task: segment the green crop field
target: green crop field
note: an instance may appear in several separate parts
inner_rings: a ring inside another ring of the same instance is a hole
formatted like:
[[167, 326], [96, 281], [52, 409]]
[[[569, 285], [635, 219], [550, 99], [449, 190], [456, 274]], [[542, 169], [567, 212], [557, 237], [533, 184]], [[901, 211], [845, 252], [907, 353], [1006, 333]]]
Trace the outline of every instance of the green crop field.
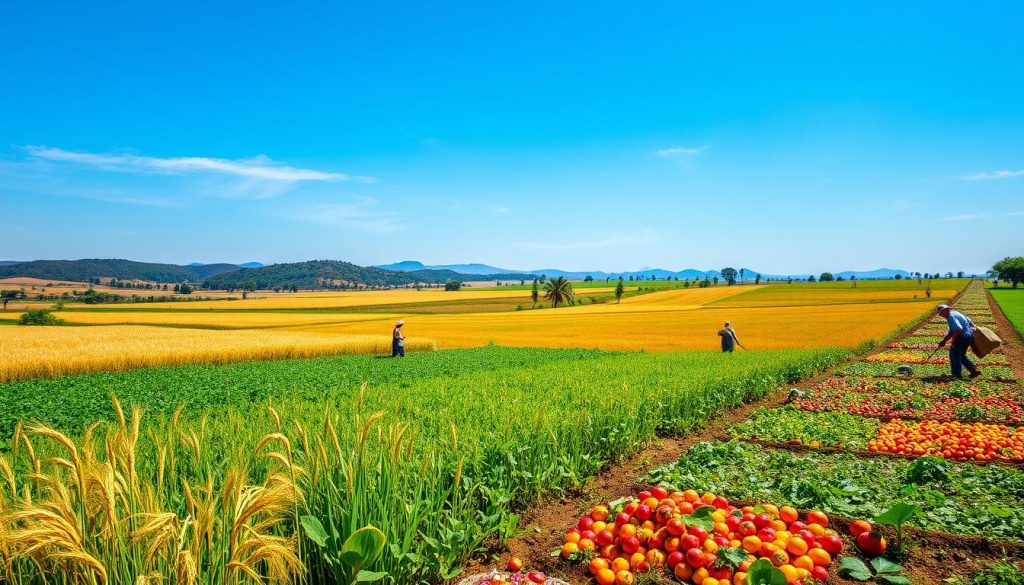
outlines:
[[[0, 386], [0, 433], [6, 446], [0, 457], [15, 470], [17, 493], [29, 488], [44, 502], [48, 481], [75, 482], [78, 475], [53, 457], [61, 457], [91, 482], [106, 474], [107, 464], [89, 466], [97, 450], [105, 450], [126, 484], [111, 513], [125, 530], [159, 513], [183, 519], [201, 513], [192, 499], [199, 493], [219, 509], [237, 509], [241, 492], [232, 487], [243, 481], [256, 493], [279, 500], [261, 519], [259, 542], [296, 538], [298, 519], [307, 516], [340, 528], [342, 540], [357, 528], [371, 524], [383, 530], [390, 545], [374, 567], [401, 583], [433, 581], [452, 577], [486, 538], [506, 538], [516, 530], [518, 506], [548, 491], [578, 487], [604, 465], [631, 453], [661, 434], [690, 431], [732, 406], [762, 397], [770, 389], [832, 365], [845, 354], [837, 350], [793, 350], [725, 355], [715, 352], [655, 354], [565, 350], [510, 349], [493, 347], [415, 354], [404, 360], [347, 357], [166, 368], [10, 383]], [[205, 581], [229, 570], [234, 541], [224, 522], [180, 533], [181, 543], [166, 543], [191, 551]], [[127, 577], [147, 567], [158, 572], [170, 571], [171, 557], [146, 559], [125, 541], [111, 545], [102, 523], [95, 523], [82, 535], [83, 548]], [[307, 565], [313, 583], [325, 579], [329, 567], [308, 538], [300, 538], [295, 559]], [[71, 436], [77, 448], [72, 454], [51, 431], [15, 424], [19, 418], [44, 422]], [[118, 395], [127, 413], [136, 404], [143, 412], [137, 424], [129, 413], [122, 424], [107, 396]], [[98, 513], [85, 501], [67, 513], [84, 518]], [[28, 560], [14, 562], [14, 569], [32, 576], [38, 567]], [[39, 465], [43, 474], [30, 479], [25, 472]], [[87, 428], [96, 420], [116, 421]]]
[[992, 288], [989, 291], [999, 305], [1002, 310], [1020, 334], [1024, 335], [1024, 288]]

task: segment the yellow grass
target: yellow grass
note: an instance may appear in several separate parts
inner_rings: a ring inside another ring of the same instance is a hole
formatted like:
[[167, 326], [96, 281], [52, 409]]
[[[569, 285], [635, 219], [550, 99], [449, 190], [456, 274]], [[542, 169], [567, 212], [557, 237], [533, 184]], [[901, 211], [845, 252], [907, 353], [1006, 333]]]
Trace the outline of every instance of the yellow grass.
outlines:
[[[750, 349], [834, 347], [854, 347], [866, 341], [882, 337], [900, 326], [914, 321], [930, 309], [931, 302], [758, 308], [689, 308], [678, 310], [658, 310], [654, 306], [638, 304], [634, 310], [626, 310], [627, 305], [600, 305], [552, 310], [460, 315], [427, 315], [408, 318], [405, 333], [411, 340], [420, 335], [434, 339], [441, 349], [480, 346], [491, 342], [511, 346], [578, 347], [623, 350], [674, 351], [715, 349], [720, 345], [716, 332], [729, 320], [738, 331], [740, 341]], [[305, 331], [326, 331], [355, 334], [378, 331], [389, 324], [385, 320], [369, 320], [355, 323], [306, 327]]]
[[[162, 312], [116, 311], [76, 312], [65, 311], [53, 313], [70, 325], [150, 325], [212, 329], [250, 329], [329, 324], [366, 320], [390, 319], [389, 315], [352, 313], [304, 313], [300, 312], [286, 313], [264, 312]], [[16, 320], [21, 314], [10, 311], [6, 314], [0, 312], [0, 319]]]
[[[269, 359], [313, 357], [338, 354], [377, 354], [390, 352], [390, 339], [387, 327], [382, 334], [343, 334], [328, 332], [268, 331], [253, 330], [225, 331], [136, 326], [84, 327], [36, 327], [0, 326], [0, 381], [37, 377], [47, 377], [94, 371], [117, 371], [145, 367], [199, 363], [224, 363]], [[434, 343], [421, 335], [407, 341], [407, 349], [411, 351], [433, 350]]]
[[[743, 294], [718, 301], [714, 305], [724, 307], [747, 307], [758, 306], [763, 307], [805, 305], [810, 304], [818, 305], [835, 304], [892, 302], [926, 300], [923, 285], [919, 289], [915, 283], [912, 288], [898, 289], [882, 289], [865, 286], [852, 287], [848, 284], [842, 288], [827, 287], [817, 288], [813, 285], [788, 286], [784, 284], [764, 286], [754, 291], [748, 291]], [[950, 287], [945, 280], [941, 288], [935, 287], [932, 291], [932, 298], [936, 300], [950, 298], [958, 292], [959, 288]]]
[[[511, 346], [564, 347], [659, 351], [715, 349], [719, 344], [717, 332], [726, 320], [734, 323], [742, 343], [751, 349], [850, 347], [881, 337], [927, 313], [935, 303], [952, 297], [955, 290], [935, 290], [932, 299], [913, 299], [913, 289], [904, 285], [858, 287], [765, 285], [675, 289], [626, 298], [620, 303], [594, 304], [552, 309], [494, 312], [464, 312], [474, 306], [446, 307], [451, 299], [519, 298], [525, 291], [419, 291], [411, 290], [311, 293], [225, 303], [166, 304], [169, 309], [238, 305], [247, 311], [183, 311], [147, 312], [130, 309], [153, 305], [123, 305], [126, 310], [66, 311], [58, 314], [72, 324], [105, 326], [63, 327], [0, 326], [0, 380], [15, 378], [186, 363], [211, 363], [347, 353], [383, 353], [389, 349], [389, 334], [396, 318], [405, 318], [409, 350], [474, 347], [492, 343]], [[316, 307], [341, 304], [348, 313], [259, 311], [255, 308]], [[441, 313], [415, 314], [409, 304], [435, 303]], [[395, 313], [359, 313], [359, 306], [378, 309], [389, 302], [395, 306]], [[17, 313], [8, 313], [0, 319], [16, 318]]]
[[[373, 291], [286, 293], [260, 293], [259, 298], [251, 298], [246, 300], [214, 301], [201, 301], [184, 303], [166, 302], [145, 303], [118, 305], [126, 310], [139, 310], [159, 308], [182, 309], [248, 310], [257, 309], [345, 309], [362, 306], [453, 301], [493, 298], [516, 298], [529, 299], [529, 291], [517, 290], [465, 291], [446, 291], [434, 289], [426, 289], [418, 291], [411, 289], [397, 289], [382, 291]], [[205, 291], [196, 291], [196, 295], [205, 296]]]

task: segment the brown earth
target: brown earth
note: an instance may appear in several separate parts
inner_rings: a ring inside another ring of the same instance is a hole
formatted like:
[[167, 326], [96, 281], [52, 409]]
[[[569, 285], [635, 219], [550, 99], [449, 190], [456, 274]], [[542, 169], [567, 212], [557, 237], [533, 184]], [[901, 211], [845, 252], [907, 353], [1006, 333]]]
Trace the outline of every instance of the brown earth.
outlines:
[[[808, 388], [833, 375], [831, 370], [793, 385], [780, 387], [763, 399], [731, 410], [716, 418], [714, 425], [684, 437], [662, 437], [634, 455], [607, 467], [579, 491], [549, 497], [523, 511], [520, 521], [521, 534], [502, 544], [488, 542], [491, 555], [472, 560], [460, 577], [504, 567], [509, 557], [514, 556], [523, 560], [526, 570], [538, 570], [576, 585], [591, 585], [595, 583], [584, 566], [573, 565], [552, 554], [562, 546], [564, 533], [592, 506], [638, 492], [648, 486], [638, 480], [650, 469], [676, 460], [696, 442], [723, 440], [722, 428], [746, 420], [755, 408], [780, 406], [788, 402], [791, 388]], [[967, 577], [982, 564], [1008, 557], [1024, 562], [1024, 543], [995, 542], [986, 538], [910, 528], [905, 529], [910, 546], [908, 556], [902, 563], [906, 574], [915, 585], [941, 584], [951, 576]], [[1004, 350], [1019, 379], [1024, 379], [1024, 342], [991, 297], [987, 295], [996, 324], [1005, 343]], [[831, 524], [845, 540], [844, 554], [856, 550], [849, 533], [850, 518], [830, 516]], [[841, 578], [835, 573], [841, 554], [834, 560], [828, 584], [852, 585], [864, 582]], [[676, 579], [655, 571], [647, 583], [679, 583]], [[890, 341], [902, 339], [933, 316], [928, 315], [912, 326], [894, 336]], [[888, 343], [880, 343], [871, 353], [885, 350]], [[886, 528], [886, 539], [892, 542], [893, 534]]]

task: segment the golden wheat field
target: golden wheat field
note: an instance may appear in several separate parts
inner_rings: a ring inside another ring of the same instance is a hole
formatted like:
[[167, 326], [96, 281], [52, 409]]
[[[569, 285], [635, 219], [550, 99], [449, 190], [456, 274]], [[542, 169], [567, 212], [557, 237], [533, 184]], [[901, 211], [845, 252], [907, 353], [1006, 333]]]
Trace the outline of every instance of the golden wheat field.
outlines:
[[[0, 326], [0, 380], [174, 364], [211, 363], [351, 353], [387, 353], [393, 321], [404, 318], [409, 351], [474, 347], [492, 343], [507, 346], [661, 351], [704, 350], [719, 347], [717, 332], [726, 320], [733, 322], [742, 344], [750, 349], [852, 347], [881, 336], [924, 315], [936, 302], [954, 296], [956, 283], [946, 285], [927, 300], [915, 283], [864, 283], [857, 288], [822, 283], [817, 285], [756, 285], [669, 289], [624, 298], [621, 303], [614, 302], [550, 308], [542, 301], [535, 310], [526, 290], [461, 291], [407, 290], [283, 294], [243, 301], [105, 305], [56, 312], [71, 327]], [[6, 311], [0, 320], [16, 320], [20, 312]], [[480, 299], [510, 299], [489, 306]]]
[[[262, 292], [254, 298], [241, 300], [238, 293], [232, 294], [233, 300], [194, 301], [184, 304], [179, 302], [124, 304], [123, 309], [129, 310], [176, 309], [253, 310], [309, 309], [313, 310], [346, 309], [364, 306], [375, 306], [385, 304], [397, 304], [447, 302], [480, 299], [507, 298], [520, 298], [527, 302], [529, 298], [529, 291], [511, 289], [505, 290], [466, 290], [450, 292], [436, 289], [396, 289], [379, 291], [272, 293]], [[205, 291], [197, 292], [195, 296], [206, 296]], [[68, 305], [68, 307], [85, 307], [88, 305]], [[608, 293], [613, 289], [605, 289]]]
[[[272, 331], [255, 329], [226, 331], [142, 326], [68, 327], [9, 327], [0, 328], [0, 381], [38, 377], [48, 377], [95, 371], [119, 371], [137, 368], [196, 363], [224, 363], [273, 359], [316, 357], [328, 355], [385, 353], [391, 351], [389, 334], [344, 334], [308, 331]], [[407, 340], [408, 351], [429, 351], [436, 346], [431, 340], [420, 336]]]
[[[878, 338], [921, 317], [932, 308], [932, 303], [898, 303], [813, 306], [716, 308], [710, 307], [667, 309], [662, 305], [600, 305], [497, 314], [427, 315], [408, 318], [405, 333], [411, 340], [420, 335], [434, 339], [440, 349], [473, 347], [491, 343], [510, 346], [575, 347], [621, 350], [671, 351], [715, 349], [719, 344], [717, 333], [726, 320], [732, 322], [743, 345], [750, 349], [812, 348], [819, 347], [854, 347], [866, 341]], [[304, 331], [363, 334], [389, 326], [386, 320], [368, 320], [355, 323], [303, 327]]]

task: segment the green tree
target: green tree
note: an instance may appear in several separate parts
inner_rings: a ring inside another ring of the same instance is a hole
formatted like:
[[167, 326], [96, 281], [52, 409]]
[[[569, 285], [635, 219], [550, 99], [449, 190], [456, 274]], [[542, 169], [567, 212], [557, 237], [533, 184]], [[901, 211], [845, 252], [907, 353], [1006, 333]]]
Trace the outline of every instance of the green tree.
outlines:
[[815, 282], [816, 280], [814, 276], [812, 275], [810, 275], [807, 280], [807, 282]]
[[544, 284], [544, 298], [552, 302], [552, 308], [556, 308], [561, 304], [573, 301], [574, 293], [571, 282], [566, 279], [562, 276], [558, 276], [557, 278], [549, 280]]
[[1024, 280], [1024, 257], [1007, 257], [993, 264], [992, 270], [998, 279], [1011, 282], [1013, 288], [1017, 288], [1018, 284]]
[[63, 320], [53, 315], [50, 311], [42, 309], [28, 311], [22, 314], [19, 320], [20, 325], [40, 326], [57, 325], [63, 324]]
[[193, 288], [190, 285], [182, 283], [179, 288], [179, 292], [180, 294], [189, 295], [193, 292]]
[[459, 291], [462, 286], [462, 282], [457, 280], [451, 279], [446, 282], [445, 287], [445, 291]]
[[3, 310], [6, 311], [9, 301], [15, 299], [17, 296], [17, 291], [11, 290], [2, 290], [0, 293], [0, 302], [2, 302]]
[[755, 285], [759, 284], [762, 278], [760, 273], [756, 273], [755, 276]]
[[744, 268], [739, 269], [739, 279], [741, 283], [744, 282], [745, 278], [745, 272], [746, 272]]
[[834, 279], [833, 274], [829, 272], [822, 272], [819, 278], [820, 283], [821, 282], [832, 282]]
[[532, 285], [531, 292], [531, 298], [534, 306], [534, 308], [539, 301], [539, 280], [535, 278]]
[[615, 290], [615, 296], [617, 303], [620, 302], [622, 297], [624, 293], [624, 282], [621, 276], [619, 277]]
[[[723, 280], [724, 278], [729, 285], [733, 285], [736, 283], [737, 275], [737, 270], [731, 267], [727, 267], [720, 270]], [[717, 279], [716, 282], [717, 285]]]
[[719, 281], [719, 277], [718, 276], [714, 276], [713, 279], [714, 285], [717, 285]]
[[594, 278], [590, 275], [588, 275], [584, 278], [584, 282], [593, 282]]

